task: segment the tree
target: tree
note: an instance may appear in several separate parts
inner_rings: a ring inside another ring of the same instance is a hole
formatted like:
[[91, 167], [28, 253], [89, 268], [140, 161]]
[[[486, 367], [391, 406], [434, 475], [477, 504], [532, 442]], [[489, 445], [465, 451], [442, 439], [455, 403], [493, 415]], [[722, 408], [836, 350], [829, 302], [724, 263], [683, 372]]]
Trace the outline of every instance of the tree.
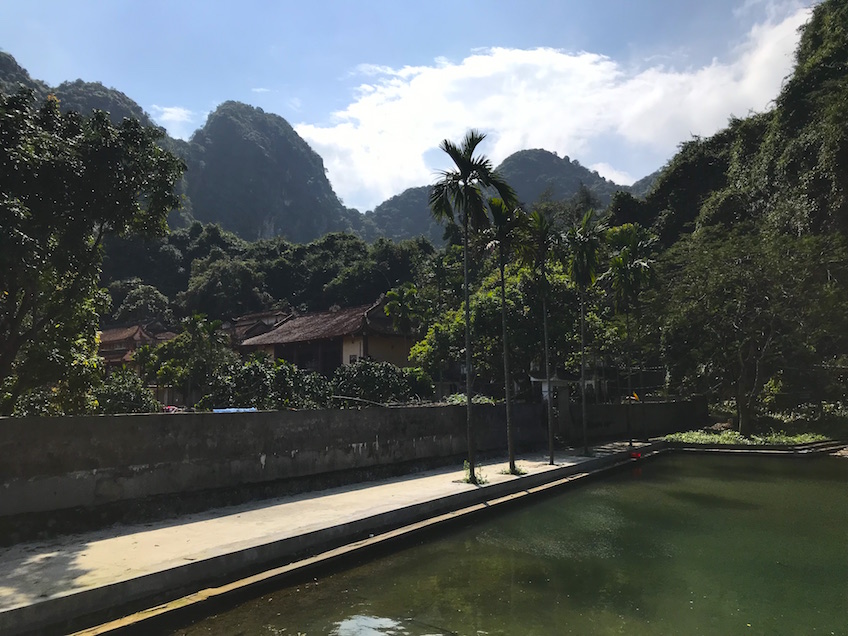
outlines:
[[[626, 359], [628, 378], [628, 395], [633, 396], [632, 379], [632, 341], [630, 325], [630, 316], [632, 312], [639, 313], [639, 295], [654, 281], [654, 261], [650, 258], [652, 249], [657, 238], [637, 224], [628, 223], [610, 229], [607, 234], [607, 240], [613, 252], [608, 269], [603, 276], [609, 280], [613, 298], [613, 303], [616, 313], [623, 314], [625, 319]], [[629, 410], [626, 414], [628, 435], [632, 445]]]
[[553, 406], [553, 391], [551, 383], [552, 377], [550, 361], [550, 347], [548, 323], [548, 311], [547, 307], [549, 294], [548, 275], [548, 260], [557, 247], [559, 236], [555, 230], [553, 222], [545, 210], [537, 208], [530, 213], [526, 225], [526, 235], [520, 247], [522, 261], [532, 267], [540, 288], [543, 328], [543, 340], [545, 375], [548, 387], [547, 410], [549, 453], [549, 464], [554, 465]]
[[142, 323], [157, 320], [166, 325], [172, 324], [174, 320], [168, 298], [153, 286], [138, 283], [126, 296], [114, 314], [114, 318], [117, 322], [134, 323]]
[[194, 395], [199, 392], [201, 396], [206, 394], [213, 382], [213, 378], [224, 369], [232, 368], [238, 364], [238, 355], [230, 349], [227, 336], [219, 330], [220, 321], [209, 321], [202, 315], [196, 314], [183, 320], [181, 333], [175, 338], [157, 347], [153, 352], [153, 360], [145, 360], [145, 365], [160, 381], [180, 388], [187, 404], [195, 404]]
[[50, 96], [42, 106], [36, 108], [31, 91], [22, 91], [13, 96], [0, 94], [0, 413], [11, 413], [19, 396], [28, 389], [57, 382], [74, 363], [74, 344], [82, 334], [93, 343], [96, 336], [97, 313], [103, 310], [98, 289], [103, 240], [107, 235], [156, 234], [165, 232], [167, 214], [180, 204], [173, 190], [185, 167], [179, 159], [156, 145], [164, 132], [154, 128], [145, 128], [136, 120], [127, 119], [119, 126], [112, 126], [106, 113], [96, 111], [87, 119], [74, 112], [62, 114], [57, 100]]
[[476, 453], [472, 411], [472, 390], [473, 378], [470, 321], [469, 286], [468, 268], [469, 264], [469, 239], [471, 231], [477, 231], [488, 226], [488, 217], [485, 204], [485, 190], [494, 189], [503, 201], [511, 207], [517, 200], [514, 191], [494, 169], [489, 159], [482, 155], [475, 156], [476, 147], [485, 139], [485, 135], [470, 129], [459, 147], [447, 139], [441, 142], [440, 147], [453, 161], [455, 168], [441, 172], [441, 179], [434, 185], [428, 200], [433, 214], [438, 221], [452, 223], [457, 214], [462, 227], [463, 249], [463, 293], [465, 308], [466, 406], [467, 416], [467, 439], [471, 482], [476, 484]]
[[768, 380], [787, 368], [812, 370], [845, 349], [846, 296], [844, 282], [848, 261], [843, 240], [838, 237], [794, 237], [782, 235], [769, 235], [718, 228], [703, 228], [671, 250], [664, 262], [665, 294], [667, 298], [663, 345], [672, 383], [691, 389], [713, 391], [736, 398], [739, 433], [750, 434], [762, 390]]
[[593, 209], [589, 209], [582, 217], [578, 223], [570, 228], [566, 234], [566, 241], [569, 248], [566, 265], [570, 278], [580, 291], [581, 354], [580, 358], [581, 372], [581, 383], [582, 427], [584, 447], [584, 454], [588, 455], [587, 416], [585, 389], [585, 306], [587, 291], [596, 281], [600, 272], [602, 253], [607, 225], [597, 217]]
[[504, 381], [508, 452], [510, 473], [517, 474], [515, 459], [514, 439], [511, 404], [511, 381], [509, 361], [509, 351], [507, 321], [507, 298], [506, 293], [505, 270], [509, 254], [518, 238], [518, 234], [522, 227], [524, 218], [521, 209], [507, 206], [502, 199], [493, 198], [488, 201], [493, 227], [493, 239], [489, 245], [497, 248], [500, 285], [502, 328]]
[[154, 397], [152, 393], [145, 385], [141, 377], [129, 369], [123, 368], [112, 372], [94, 392], [94, 396], [97, 402], [97, 411], [104, 414], [144, 413], [161, 412], [162, 406]]
[[386, 295], [386, 303], [384, 309], [385, 315], [391, 318], [394, 328], [406, 337], [416, 333], [421, 322], [421, 315], [419, 309], [419, 303], [418, 291], [413, 283], [407, 282], [389, 291]]

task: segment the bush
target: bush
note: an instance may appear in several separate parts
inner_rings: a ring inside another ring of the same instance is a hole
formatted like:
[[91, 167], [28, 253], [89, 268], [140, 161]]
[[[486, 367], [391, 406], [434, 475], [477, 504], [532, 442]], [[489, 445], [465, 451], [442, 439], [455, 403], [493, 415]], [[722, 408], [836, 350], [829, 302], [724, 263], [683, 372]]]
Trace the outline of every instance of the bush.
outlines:
[[420, 398], [428, 398], [433, 396], [434, 392], [434, 385], [432, 377], [420, 367], [406, 367], [401, 370], [409, 388], [410, 396]]
[[[378, 362], [367, 360], [361, 360], [353, 364], [341, 366], [337, 369], [331, 382], [334, 396], [352, 397], [373, 402], [384, 403], [409, 400], [410, 394], [410, 385], [404, 372], [396, 366], [387, 362]], [[357, 401], [350, 401], [350, 405], [356, 405]]]
[[162, 407], [140, 377], [130, 369], [122, 368], [111, 373], [98, 388], [93, 391], [97, 404], [96, 411], [103, 414], [142, 413], [160, 412]]

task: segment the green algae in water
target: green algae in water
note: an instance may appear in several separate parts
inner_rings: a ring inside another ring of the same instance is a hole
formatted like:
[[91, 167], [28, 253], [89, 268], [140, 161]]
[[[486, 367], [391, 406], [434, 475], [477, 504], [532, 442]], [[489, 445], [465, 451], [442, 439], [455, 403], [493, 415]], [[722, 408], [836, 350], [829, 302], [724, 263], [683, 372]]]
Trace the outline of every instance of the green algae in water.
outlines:
[[432, 635], [441, 634], [693, 634], [845, 634], [848, 614], [848, 460], [833, 458], [802, 459], [673, 455], [653, 461], [428, 542], [304, 586], [283, 589], [185, 629], [180, 634]]

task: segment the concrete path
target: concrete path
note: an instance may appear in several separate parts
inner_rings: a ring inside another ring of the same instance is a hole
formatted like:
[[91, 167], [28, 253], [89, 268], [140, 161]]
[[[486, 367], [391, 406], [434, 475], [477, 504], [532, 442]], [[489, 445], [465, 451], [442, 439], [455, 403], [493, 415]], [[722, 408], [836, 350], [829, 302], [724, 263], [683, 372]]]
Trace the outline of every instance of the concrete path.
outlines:
[[346, 532], [352, 541], [366, 531], [395, 527], [529, 487], [581, 471], [586, 460], [597, 466], [615, 459], [628, 459], [627, 443], [598, 447], [595, 460], [559, 452], [556, 465], [550, 466], [542, 453], [521, 456], [517, 464], [526, 473], [519, 477], [506, 474], [505, 461], [481, 462], [486, 485], [479, 487], [463, 482], [464, 471], [450, 468], [219, 509], [154, 523], [117, 527], [48, 541], [19, 544], [0, 553], [0, 633], [13, 634], [54, 625], [59, 621], [95, 613], [172, 589], [175, 594], [200, 589], [201, 582], [272, 562], [288, 554], [302, 555], [312, 547], [344, 542]]

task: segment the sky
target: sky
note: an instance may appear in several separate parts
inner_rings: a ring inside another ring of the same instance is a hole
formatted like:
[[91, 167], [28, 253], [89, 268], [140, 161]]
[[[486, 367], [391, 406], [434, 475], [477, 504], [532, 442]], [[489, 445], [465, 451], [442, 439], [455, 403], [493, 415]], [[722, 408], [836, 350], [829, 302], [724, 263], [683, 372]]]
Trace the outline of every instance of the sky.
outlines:
[[696, 135], [707, 136], [726, 126], [729, 117], [768, 110], [791, 69], [800, 26], [808, 19], [812, 0], [432, 0], [426, 3], [395, 0], [241, 0], [237, 3], [223, 0], [0, 0], [0, 49], [13, 55], [31, 76], [53, 85], [69, 80], [99, 81], [126, 93], [173, 136], [188, 139], [222, 101], [238, 100], [284, 117], [323, 159], [333, 188], [346, 205], [365, 211], [407, 188], [432, 183], [449, 160], [437, 147], [444, 138], [459, 142], [470, 127], [488, 134], [480, 149], [496, 165], [518, 149], [543, 148], [574, 159], [619, 184], [629, 184], [666, 164], [680, 143]]

